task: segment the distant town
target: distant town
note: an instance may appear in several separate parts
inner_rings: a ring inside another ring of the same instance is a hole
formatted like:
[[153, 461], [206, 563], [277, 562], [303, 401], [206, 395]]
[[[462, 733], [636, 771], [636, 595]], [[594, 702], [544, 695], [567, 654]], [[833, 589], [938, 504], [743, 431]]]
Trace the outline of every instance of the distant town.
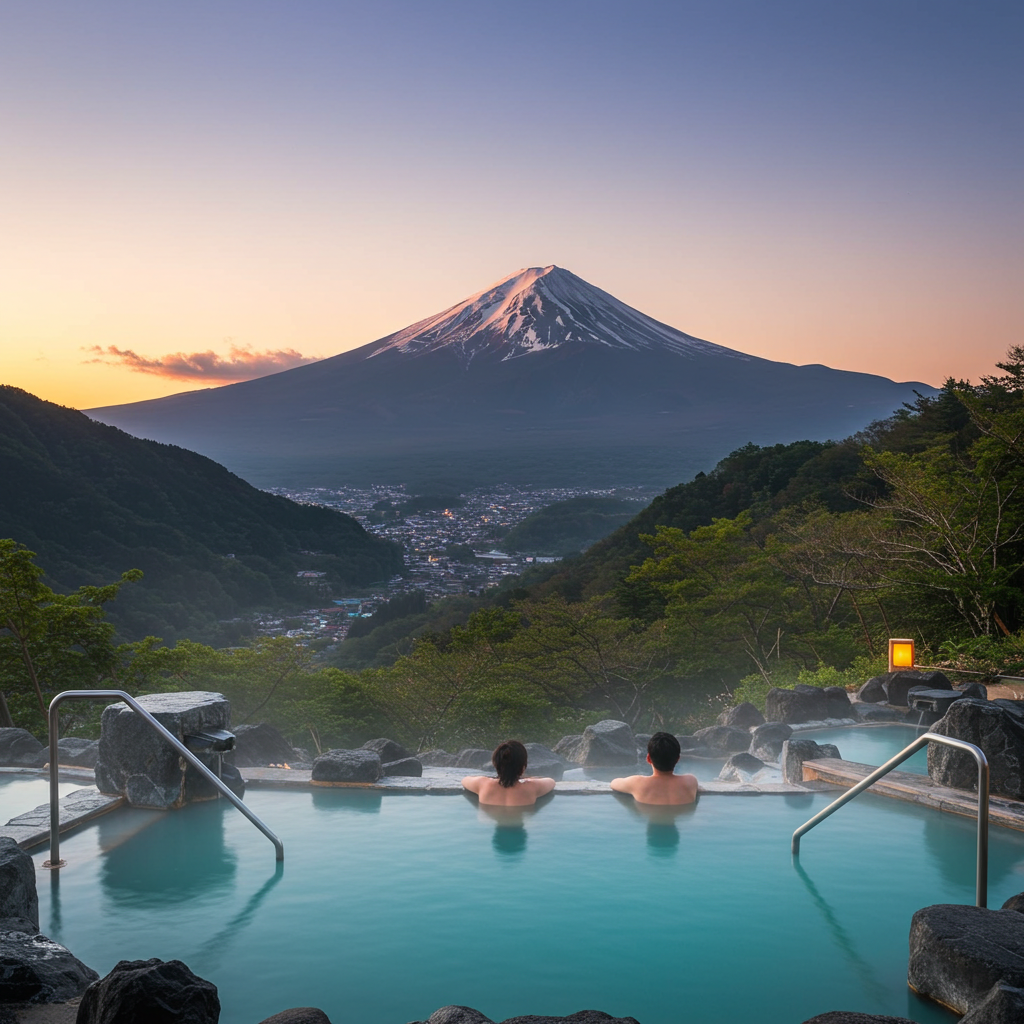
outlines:
[[525, 490], [508, 485], [478, 489], [458, 495], [449, 507], [423, 507], [442, 502], [412, 495], [401, 485], [383, 485], [370, 488], [267, 488], [271, 492], [300, 503], [319, 505], [341, 511], [355, 518], [368, 531], [402, 545], [407, 570], [362, 592], [343, 595], [331, 594], [323, 581], [324, 574], [311, 568], [298, 570], [297, 576], [317, 592], [318, 605], [297, 616], [258, 618], [253, 624], [258, 635], [292, 637], [297, 640], [341, 642], [356, 619], [369, 617], [384, 603], [400, 595], [422, 591], [428, 603], [454, 595], [479, 593], [537, 564], [559, 561], [559, 556], [504, 551], [500, 540], [527, 516], [557, 502], [585, 496], [610, 497], [636, 501], [638, 512], [657, 492], [639, 487], [602, 489], [568, 488]]

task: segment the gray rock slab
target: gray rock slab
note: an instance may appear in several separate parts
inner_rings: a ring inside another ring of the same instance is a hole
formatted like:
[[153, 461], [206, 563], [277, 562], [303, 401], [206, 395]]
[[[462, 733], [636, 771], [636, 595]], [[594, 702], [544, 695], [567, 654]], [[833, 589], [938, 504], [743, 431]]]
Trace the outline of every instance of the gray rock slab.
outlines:
[[478, 769], [487, 768], [491, 766], [492, 751], [481, 748], [464, 748], [457, 753], [453, 763], [455, 767]]
[[[988, 759], [990, 771], [990, 792], [1016, 799], [1024, 799], [1024, 715], [1009, 701], [994, 702], [964, 697], [952, 704], [945, 716], [931, 727], [932, 732], [966, 741], [979, 746]], [[970, 754], [932, 743], [928, 745], [928, 774], [936, 783], [953, 788], [977, 791], [977, 764]]]
[[89, 987], [83, 997], [78, 1010], [77, 1024], [112, 1024], [154, 1022], [184, 1024], [217, 1024], [220, 1014], [220, 1005], [216, 985], [196, 975], [180, 960], [162, 961], [154, 957], [148, 960], [120, 961], [106, 976]]
[[778, 722], [769, 722], [756, 727], [751, 731], [748, 752], [763, 761], [778, 762], [781, 752], [783, 743], [793, 736], [793, 728], [789, 724]]
[[[100, 793], [95, 787], [87, 787], [69, 794], [59, 800], [59, 833], [63, 834], [101, 815], [120, 807], [126, 801], [120, 796]], [[0, 836], [10, 837], [24, 850], [49, 841], [50, 833], [50, 810], [48, 802], [12, 819], [5, 825], [0, 827]]]
[[80, 995], [98, 978], [98, 974], [73, 956], [67, 948], [36, 932], [0, 931], [0, 1003], [61, 1003]]
[[381, 737], [370, 740], [363, 744], [361, 748], [375, 751], [379, 756], [383, 764], [404, 760], [412, 755], [405, 747], [396, 741], [385, 737]]
[[918, 672], [914, 671], [897, 671], [882, 677], [882, 687], [885, 693], [885, 698], [890, 705], [899, 706], [906, 706], [908, 702], [908, 692], [914, 687], [922, 686], [929, 689], [941, 689], [947, 691], [954, 689], [949, 680], [941, 671]]
[[918, 993], [940, 1002], [961, 1014], [967, 1014], [984, 1002], [995, 985], [1002, 983], [1015, 988], [1024, 987], [1024, 915], [1012, 910], [996, 910], [964, 905], [935, 905], [918, 910], [912, 917], [909, 945], [908, 983]]
[[[637, 764], [637, 747], [635, 738], [630, 727], [627, 723], [615, 720], [604, 720], [593, 725], [587, 726], [582, 735], [581, 742], [575, 756], [569, 759], [584, 766], [596, 767], [600, 766], [609, 767], [632, 765]], [[556, 747], [555, 752], [565, 757], [569, 756]]]
[[745, 702], [726, 709], [718, 715], [716, 724], [749, 730], [766, 722], [764, 715], [751, 703]]
[[362, 749], [335, 749], [323, 753], [314, 760], [311, 772], [311, 780], [313, 784], [327, 785], [334, 784], [373, 783], [382, 777], [382, 767], [380, 757], [375, 751]]
[[999, 982], [991, 989], [986, 998], [961, 1019], [960, 1024], [1020, 1024], [1024, 1019], [1024, 989]]
[[916, 1024], [907, 1018], [884, 1015], [877, 1015], [851, 1011], [834, 1010], [816, 1016], [807, 1020], [802, 1024]]
[[299, 1007], [281, 1011], [263, 1020], [258, 1024], [332, 1024], [326, 1013], [318, 1008], [308, 1007]]
[[698, 745], [724, 755], [746, 751], [750, 743], [750, 732], [746, 729], [736, 727], [728, 725], [716, 725], [697, 730], [693, 735], [693, 739], [697, 741]]
[[39, 916], [34, 863], [31, 857], [21, 849], [12, 838], [0, 835], [0, 931], [14, 931], [37, 932], [39, 928]]
[[412, 757], [405, 757], [395, 761], [384, 763], [382, 766], [382, 775], [387, 776], [421, 777], [423, 769], [421, 762], [417, 759]]
[[823, 690], [813, 687], [802, 686], [789, 689], [772, 687], [767, 694], [765, 716], [767, 721], [778, 721], [790, 724], [824, 720], [829, 717], [828, 702]]

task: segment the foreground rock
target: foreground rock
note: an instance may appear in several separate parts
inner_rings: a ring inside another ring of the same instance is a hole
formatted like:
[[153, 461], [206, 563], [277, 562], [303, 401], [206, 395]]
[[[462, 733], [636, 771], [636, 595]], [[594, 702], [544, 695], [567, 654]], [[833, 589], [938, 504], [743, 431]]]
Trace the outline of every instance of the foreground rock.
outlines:
[[[190, 802], [217, 798], [219, 791], [209, 781], [182, 759], [177, 751], [143, 719], [122, 702], [106, 706], [102, 714], [96, 780], [100, 792], [123, 795], [131, 806], [158, 809], [179, 808]], [[137, 698], [139, 704], [180, 741], [184, 742], [186, 736], [212, 729], [227, 729], [230, 718], [230, 704], [222, 694], [204, 691], [144, 695]], [[211, 769], [216, 770], [217, 755], [196, 755]]]
[[0, 935], [0, 1003], [61, 1003], [78, 996], [98, 978], [98, 974], [73, 956], [68, 949], [33, 930], [27, 932], [16, 930], [1, 930]]
[[[582, 1010], [564, 1017], [536, 1015], [526, 1015], [509, 1018], [499, 1024], [638, 1024], [635, 1018], [629, 1017], [616, 1018], [604, 1012], [595, 1010]], [[474, 1008], [456, 1005], [441, 1007], [431, 1015], [426, 1022], [415, 1022], [415, 1024], [496, 1024], [490, 1018]]]
[[221, 1012], [216, 986], [194, 974], [185, 964], [178, 960], [164, 961], [154, 958], [149, 960], [120, 961], [106, 977], [97, 981], [88, 988], [80, 1003], [76, 1024], [210, 1024], [217, 1024]]
[[875, 1015], [852, 1011], [842, 1011], [836, 1010], [817, 1015], [802, 1024], [916, 1024], [907, 1018], [884, 1015]]
[[767, 720], [793, 724], [815, 721], [822, 721], [828, 718], [828, 702], [823, 689], [801, 684], [792, 689], [772, 688], [767, 694], [765, 716]]
[[629, 724], [614, 720], [605, 720], [586, 728], [581, 736], [563, 737], [552, 752], [578, 765], [596, 767], [600, 766], [617, 767], [637, 764], [638, 758], [636, 741]]
[[318, 1008], [306, 1007], [283, 1010], [265, 1019], [258, 1024], [332, 1024], [326, 1013]]
[[739, 782], [749, 782], [757, 772], [764, 768], [764, 762], [758, 758], [746, 752], [742, 752], [733, 755], [726, 761], [719, 775], [720, 781]]
[[0, 728], [0, 765], [15, 767], [41, 767], [47, 758], [43, 744], [25, 729], [10, 727]]
[[765, 718], [761, 713], [752, 703], [746, 702], [726, 709], [717, 717], [716, 725], [727, 726], [749, 730], [765, 722]]
[[793, 735], [793, 729], [789, 725], [779, 722], [768, 722], [752, 730], [748, 752], [763, 761], [775, 763], [779, 761], [783, 743]]
[[237, 725], [234, 729], [236, 740], [235, 749], [227, 756], [227, 760], [239, 767], [265, 767], [273, 765], [288, 764], [294, 767], [299, 760], [294, 749], [277, 729], [267, 723]]
[[382, 776], [382, 764], [379, 756], [375, 751], [362, 749], [334, 749], [323, 753], [314, 760], [311, 775], [311, 782], [324, 784], [335, 783], [374, 783]]
[[[1018, 990], [1024, 988], [1024, 915], [1012, 910], [996, 910], [964, 905], [934, 905], [915, 912], [911, 923], [908, 982], [915, 991], [937, 1001], [961, 1014], [976, 1012], [991, 996], [995, 1005], [1012, 1002], [1013, 993], [993, 993], [993, 989], [1000, 986]], [[990, 1018], [978, 1016], [975, 1020], [988, 1023]]]
[[0, 931], [20, 931], [36, 933], [39, 927], [38, 904], [34, 861], [11, 837], [0, 837]]
[[803, 780], [803, 761], [812, 760], [824, 758], [840, 758], [839, 749], [833, 744], [821, 744], [809, 739], [791, 739], [784, 742], [780, 756], [780, 763], [783, 781], [792, 784], [800, 784]]
[[[931, 726], [931, 731], [975, 744], [985, 753], [990, 765], [990, 792], [1018, 799], [1024, 798], [1024, 706], [1019, 702], [1001, 700], [993, 702], [964, 697], [953, 703], [943, 718]], [[972, 755], [933, 743], [928, 745], [928, 772], [933, 781], [941, 785], [964, 790], [977, 791], [977, 765]]]

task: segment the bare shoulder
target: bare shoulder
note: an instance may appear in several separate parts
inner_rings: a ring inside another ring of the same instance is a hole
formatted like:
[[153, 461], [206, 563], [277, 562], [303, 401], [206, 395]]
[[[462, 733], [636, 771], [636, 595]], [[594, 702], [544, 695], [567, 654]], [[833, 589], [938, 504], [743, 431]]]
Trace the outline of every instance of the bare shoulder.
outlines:
[[635, 787], [639, 779], [643, 778], [643, 776], [635, 775], [627, 777], [613, 779], [610, 784], [611, 789], [615, 791], [630, 794], [634, 793]]
[[545, 795], [550, 792], [555, 788], [556, 782], [553, 778], [545, 777], [532, 777], [522, 780], [524, 784], [528, 784], [537, 796]]
[[462, 787], [468, 791], [479, 794], [482, 787], [489, 779], [487, 776], [469, 776], [462, 779]]

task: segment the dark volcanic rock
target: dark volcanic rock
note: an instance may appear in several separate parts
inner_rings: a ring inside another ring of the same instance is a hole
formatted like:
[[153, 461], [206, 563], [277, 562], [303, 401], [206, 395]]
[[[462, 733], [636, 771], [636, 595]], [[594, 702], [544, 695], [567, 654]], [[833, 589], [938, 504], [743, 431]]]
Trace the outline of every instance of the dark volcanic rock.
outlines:
[[36, 887], [35, 868], [32, 858], [10, 837], [0, 837], [0, 931], [14, 931], [37, 932], [39, 927], [38, 902]]
[[324, 783], [374, 783], [381, 777], [382, 767], [380, 759], [376, 752], [368, 750], [335, 749], [323, 753], [314, 760], [310, 781]]
[[528, 755], [528, 761], [526, 772], [527, 776], [546, 777], [561, 780], [567, 763], [553, 751], [542, 744], [530, 742], [525, 744]]
[[306, 1007], [283, 1010], [263, 1020], [258, 1024], [332, 1024], [325, 1012], [317, 1008]]
[[97, 973], [82, 963], [64, 947], [35, 931], [3, 930], [0, 934], [0, 1004], [21, 1002], [34, 1003], [55, 1003], [64, 1002], [81, 994], [98, 977]]
[[940, 671], [919, 672], [911, 671], [892, 672], [883, 678], [883, 686], [888, 704], [905, 707], [908, 703], [908, 693], [911, 688], [918, 686], [933, 689], [952, 690], [953, 688], [947, 677]]
[[465, 748], [456, 755], [454, 763], [454, 767], [467, 768], [486, 768], [491, 767], [491, 763], [492, 751], [481, 748]]
[[585, 728], [574, 757], [560, 749], [564, 739], [556, 747], [554, 752], [584, 766], [624, 766], [635, 765], [638, 760], [636, 741], [629, 725], [624, 722], [613, 720], [604, 720]]
[[94, 768], [98, 759], [99, 741], [76, 737], [60, 737], [58, 741], [58, 764], [68, 766]]
[[719, 780], [741, 782], [747, 781], [747, 777], [755, 773], [764, 767], [764, 762], [749, 753], [743, 752], [731, 755], [725, 763], [719, 775]]
[[886, 693], [883, 684], [887, 676], [877, 676], [869, 679], [861, 686], [857, 692], [858, 699], [863, 702], [870, 703], [878, 703], [886, 700]]
[[23, 767], [37, 767], [40, 755], [44, 755], [45, 762], [45, 749], [43, 744], [25, 729], [8, 727], [0, 728], [0, 765]]
[[798, 739], [784, 741], [780, 757], [780, 763], [784, 782], [800, 784], [803, 780], [803, 774], [802, 765], [803, 761], [825, 758], [839, 758], [840, 754], [836, 746], [832, 744], [820, 744], [810, 739]]
[[245, 783], [238, 768], [234, 765], [229, 763], [223, 763], [220, 768], [220, 780], [240, 799], [244, 797], [245, 789]]
[[1001, 909], [1006, 910], [1012, 910], [1024, 913], [1024, 893], [1013, 895], [1003, 903]]
[[916, 1024], [907, 1018], [884, 1015], [875, 1015], [852, 1011], [842, 1011], [836, 1010], [817, 1015], [802, 1024]]
[[218, 1024], [220, 1005], [215, 985], [194, 975], [185, 964], [178, 960], [164, 961], [154, 958], [149, 960], [120, 961], [107, 976], [91, 985], [86, 992], [79, 1006], [76, 1024], [196, 1024]]
[[902, 721], [902, 716], [893, 708], [886, 705], [876, 704], [857, 704], [854, 709], [857, 716], [864, 722], [891, 722]]
[[700, 742], [694, 735], [676, 735], [676, 738], [680, 745], [681, 752], [695, 749], [701, 746]]
[[[931, 727], [931, 731], [975, 744], [985, 753], [990, 765], [990, 792], [1018, 799], [1024, 798], [1024, 715], [1013, 701], [990, 702], [964, 697], [953, 703], [943, 718]], [[954, 788], [977, 791], [977, 764], [970, 754], [932, 743], [928, 748], [928, 773], [934, 782]]]
[[766, 720], [777, 721], [791, 724], [823, 720], [828, 717], [828, 704], [823, 690], [813, 687], [803, 686], [799, 689], [789, 689], [773, 688], [769, 690], [766, 700]]
[[697, 730], [693, 737], [700, 745], [725, 754], [747, 750], [750, 744], [750, 734], [747, 730], [723, 725], [716, 725]]
[[726, 709], [717, 717], [717, 725], [728, 726], [748, 730], [765, 722], [765, 718], [761, 713], [752, 703], [746, 702]]
[[379, 756], [382, 762], [386, 764], [403, 760], [413, 755], [402, 745], [396, 741], [383, 737], [369, 740], [362, 745], [362, 749], [374, 750]]
[[267, 723], [241, 724], [234, 728], [236, 739], [235, 749], [225, 758], [239, 767], [264, 767], [276, 764], [291, 764], [298, 760], [294, 749], [277, 729]]
[[960, 1024], [1020, 1024], [1024, 1019], [1024, 989], [1008, 985], [1000, 982], [990, 990], [986, 998], [961, 1019]]
[[783, 743], [793, 735], [792, 727], [782, 722], [769, 722], [752, 729], [748, 753], [764, 761], [778, 762], [780, 757]]
[[421, 761], [416, 758], [410, 757], [406, 757], [395, 761], [386, 763], [382, 765], [382, 775], [387, 776], [421, 777], [423, 767]]
[[1014, 988], [1024, 987], [1024, 916], [1012, 910], [996, 910], [964, 905], [935, 905], [918, 910], [913, 916], [911, 925], [908, 982], [915, 991], [940, 1002], [962, 1014], [968, 1013], [984, 1002], [993, 986], [1002, 983]]
[[452, 767], [455, 765], [456, 755], [440, 749], [431, 749], [417, 754], [416, 757], [424, 767]]
[[988, 700], [988, 693], [986, 685], [976, 682], [970, 682], [961, 688], [960, 692], [964, 696], [984, 700]]
[[592, 1010], [582, 1010], [563, 1017], [535, 1015], [524, 1015], [506, 1019], [500, 1024], [638, 1024], [635, 1018], [629, 1017], [616, 1018], [602, 1011]]
[[581, 751], [583, 738], [581, 734], [563, 736], [556, 744], [553, 749], [554, 753], [570, 763], [579, 763], [578, 758]]
[[844, 688], [837, 686], [831, 686], [823, 689], [826, 700], [827, 718], [851, 718], [854, 714], [848, 694]]
[[440, 1008], [430, 1015], [427, 1024], [493, 1024], [489, 1018], [479, 1011], [469, 1007], [457, 1005], [451, 1005]]
[[[182, 768], [180, 755], [149, 724], [122, 702], [107, 706], [103, 711], [95, 782], [102, 793], [123, 794], [131, 805], [159, 809], [178, 808], [189, 802], [216, 798], [219, 791], [192, 767]], [[230, 704], [222, 694], [202, 691], [141, 695], [137, 702], [181, 742], [186, 735], [198, 733], [206, 729], [227, 729], [230, 718]], [[197, 755], [207, 766], [216, 771], [216, 755]]]

